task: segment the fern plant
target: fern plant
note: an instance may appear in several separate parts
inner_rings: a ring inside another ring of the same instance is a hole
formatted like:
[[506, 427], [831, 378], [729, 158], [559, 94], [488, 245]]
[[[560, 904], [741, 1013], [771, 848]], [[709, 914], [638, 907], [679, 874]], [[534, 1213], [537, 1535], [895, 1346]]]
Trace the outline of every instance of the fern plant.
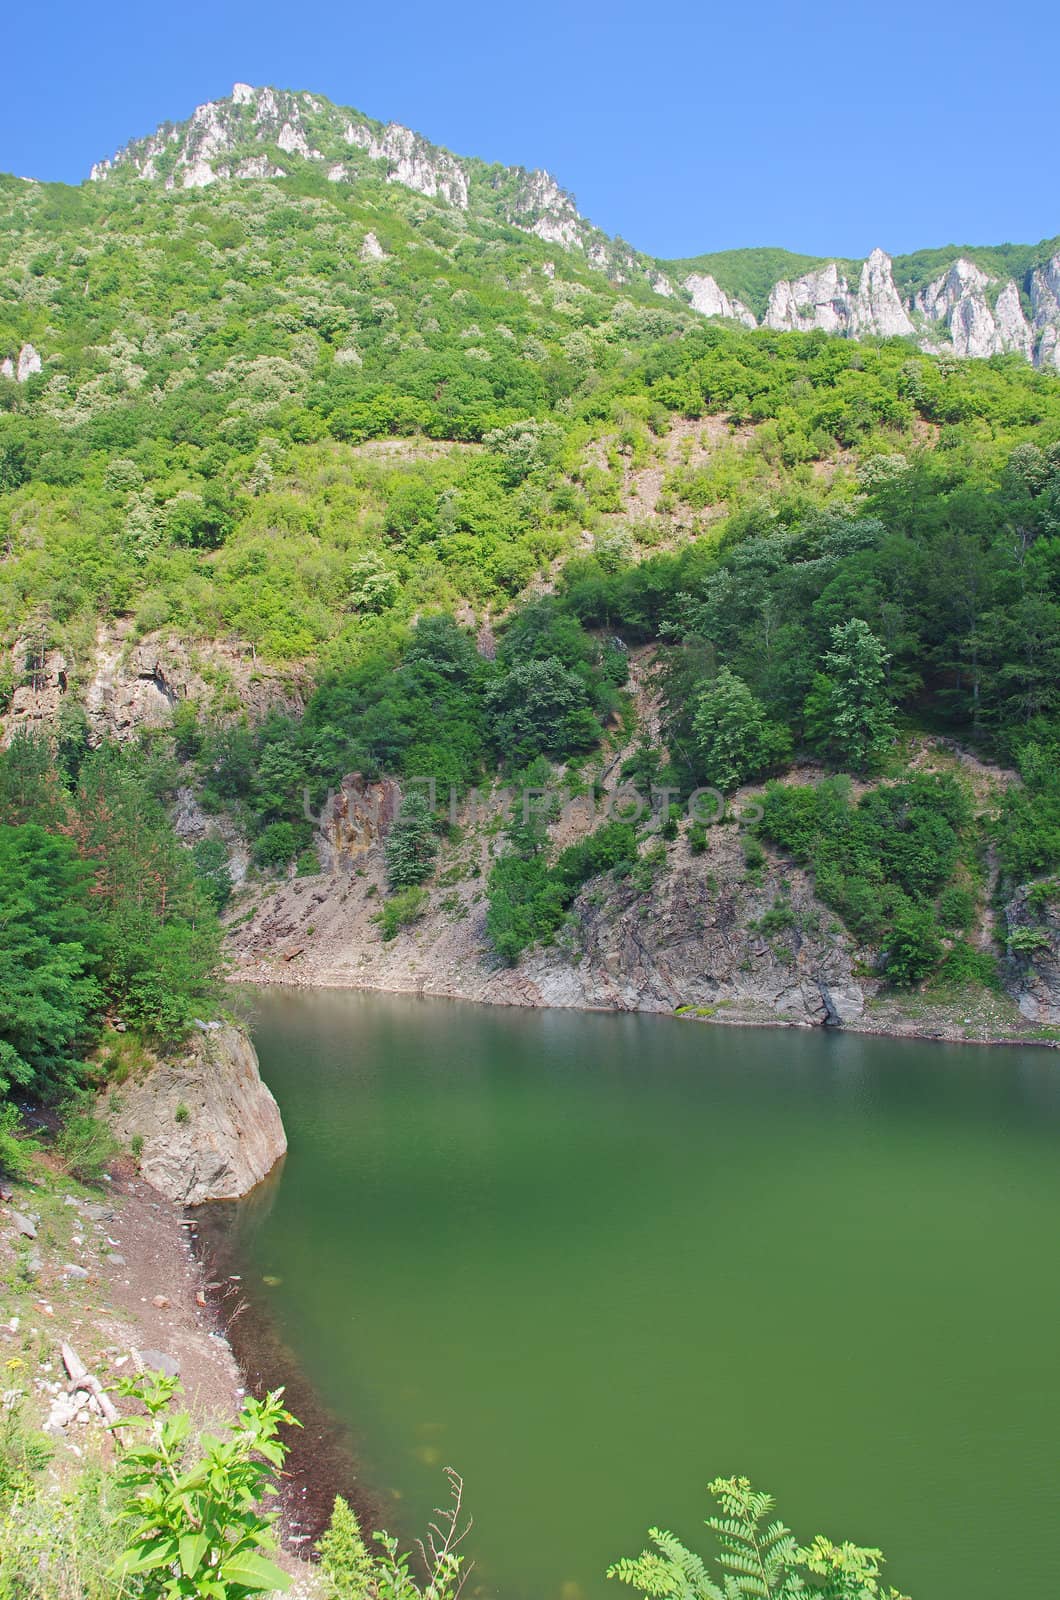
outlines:
[[624, 1558], [609, 1567], [607, 1576], [628, 1584], [650, 1600], [811, 1600], [903, 1600], [896, 1590], [880, 1584], [881, 1551], [848, 1543], [837, 1546], [820, 1534], [808, 1547], [800, 1547], [790, 1530], [773, 1515], [775, 1500], [767, 1493], [754, 1489], [747, 1478], [716, 1478], [709, 1486], [721, 1513], [705, 1519], [718, 1541], [715, 1576], [703, 1559], [668, 1531], [652, 1528], [648, 1533], [654, 1547], [635, 1558]]

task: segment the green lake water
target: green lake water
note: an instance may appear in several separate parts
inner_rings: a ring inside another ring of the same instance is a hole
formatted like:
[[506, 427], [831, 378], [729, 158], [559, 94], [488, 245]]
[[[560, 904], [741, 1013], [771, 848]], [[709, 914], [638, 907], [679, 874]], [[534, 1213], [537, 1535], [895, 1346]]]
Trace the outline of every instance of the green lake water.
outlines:
[[648, 1524], [663, 1524], [698, 1544], [711, 1476], [740, 1472], [773, 1491], [794, 1530], [882, 1545], [892, 1581], [919, 1600], [984, 1600], [1054, 1592], [1060, 1481], [1060, 1283], [1056, 1247], [1060, 1194], [1060, 1058], [1050, 1051], [937, 1046], [822, 1033], [718, 1028], [666, 1018], [498, 1009], [369, 993], [254, 993], [250, 1018], [264, 1073], [282, 1108], [291, 1146], [282, 1174], [234, 1213], [238, 1269], [323, 1403], [346, 1425], [359, 1468], [402, 1533], [416, 1532], [443, 1492], [442, 1467], [451, 1463], [465, 1476], [477, 1592], [507, 1600], [592, 1600], [622, 1592], [601, 1577], [608, 1560], [640, 1549]]

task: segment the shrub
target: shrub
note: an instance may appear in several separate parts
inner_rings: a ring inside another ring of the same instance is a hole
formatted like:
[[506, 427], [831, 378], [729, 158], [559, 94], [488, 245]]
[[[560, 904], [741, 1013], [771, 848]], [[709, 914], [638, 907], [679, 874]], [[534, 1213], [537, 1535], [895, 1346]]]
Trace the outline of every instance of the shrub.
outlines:
[[94, 1184], [100, 1182], [107, 1165], [118, 1153], [118, 1146], [108, 1126], [87, 1111], [73, 1110], [65, 1119], [55, 1142], [55, 1150], [64, 1171], [85, 1183]]
[[40, 1148], [38, 1140], [23, 1133], [21, 1116], [15, 1105], [7, 1103], [0, 1105], [0, 1173], [17, 1180], [25, 1180], [31, 1169], [32, 1157]]
[[410, 925], [423, 916], [429, 901], [428, 892], [420, 887], [413, 886], [399, 892], [386, 901], [374, 919], [380, 924], [383, 941], [391, 941], [402, 928]]
[[896, 913], [883, 945], [884, 970], [889, 983], [900, 988], [910, 987], [927, 975], [938, 962], [942, 949], [932, 912], [929, 908], [908, 903]]
[[297, 842], [294, 828], [291, 823], [284, 821], [276, 821], [268, 825], [254, 842], [253, 849], [254, 860], [260, 866], [267, 869], [285, 869], [297, 850]]
[[976, 911], [976, 897], [967, 889], [952, 884], [941, 892], [938, 902], [938, 913], [940, 925], [948, 930], [965, 933], [974, 925]]
[[239, 1418], [228, 1425], [226, 1438], [203, 1437], [204, 1458], [191, 1472], [186, 1469], [185, 1450], [191, 1424], [188, 1413], [166, 1413], [180, 1386], [177, 1380], [151, 1373], [119, 1383], [119, 1392], [142, 1402], [147, 1412], [146, 1427], [141, 1418], [124, 1418], [117, 1426], [141, 1435], [143, 1441], [121, 1450], [115, 1473], [128, 1544], [112, 1568], [113, 1580], [123, 1585], [134, 1579], [144, 1600], [173, 1600], [177, 1596], [233, 1600], [289, 1588], [291, 1579], [266, 1556], [277, 1548], [272, 1518], [261, 1512], [258, 1502], [273, 1485], [287, 1453], [277, 1428], [295, 1421], [282, 1405], [282, 1389], [261, 1400], [245, 1398]]

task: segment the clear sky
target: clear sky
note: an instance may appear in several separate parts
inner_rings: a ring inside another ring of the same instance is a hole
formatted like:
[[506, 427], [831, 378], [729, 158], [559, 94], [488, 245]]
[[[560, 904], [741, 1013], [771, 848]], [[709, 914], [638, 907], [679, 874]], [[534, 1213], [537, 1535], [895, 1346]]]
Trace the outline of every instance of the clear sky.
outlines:
[[766, 243], [815, 254], [864, 255], [877, 243], [894, 253], [940, 244], [1033, 241], [1060, 233], [1060, 124], [1057, 117], [1060, 3], [1026, 0], [1017, 8], [971, 0], [957, 6], [859, 0], [688, 0], [474, 5], [463, 0], [185, 0], [149, 5], [143, 0], [7, 0], [3, 7], [3, 86], [0, 95], [0, 171], [79, 182], [96, 158], [244, 82], [314, 90], [380, 119], [404, 122], [459, 153], [551, 169], [594, 223], [661, 257]]

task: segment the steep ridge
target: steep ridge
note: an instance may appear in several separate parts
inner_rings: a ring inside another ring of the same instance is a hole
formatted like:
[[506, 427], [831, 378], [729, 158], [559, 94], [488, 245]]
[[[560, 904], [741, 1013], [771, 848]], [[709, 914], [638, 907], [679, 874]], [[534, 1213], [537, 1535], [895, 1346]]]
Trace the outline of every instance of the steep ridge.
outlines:
[[[877, 246], [863, 263], [824, 259], [800, 275], [774, 277], [763, 316], [708, 269], [655, 260], [595, 227], [580, 214], [574, 199], [548, 171], [506, 167], [456, 155], [401, 124], [383, 124], [315, 95], [237, 83], [228, 97], [199, 106], [185, 122], [168, 123], [92, 167], [91, 180], [102, 183], [131, 178], [162, 183], [168, 189], [195, 189], [226, 180], [284, 178], [306, 165], [322, 169], [330, 182], [352, 185], [372, 173], [447, 205], [525, 231], [558, 248], [577, 252], [615, 283], [646, 282], [658, 295], [683, 299], [699, 314], [782, 331], [821, 331], [853, 338], [910, 337], [925, 351], [975, 359], [1015, 352], [1039, 367], [1060, 367], [1060, 253], [1055, 240], [1034, 252], [1030, 266], [1014, 276], [988, 269], [955, 248], [929, 283], [902, 293], [894, 269], [915, 258], [893, 258]], [[743, 255], [783, 258], [784, 252], [747, 251]]]

